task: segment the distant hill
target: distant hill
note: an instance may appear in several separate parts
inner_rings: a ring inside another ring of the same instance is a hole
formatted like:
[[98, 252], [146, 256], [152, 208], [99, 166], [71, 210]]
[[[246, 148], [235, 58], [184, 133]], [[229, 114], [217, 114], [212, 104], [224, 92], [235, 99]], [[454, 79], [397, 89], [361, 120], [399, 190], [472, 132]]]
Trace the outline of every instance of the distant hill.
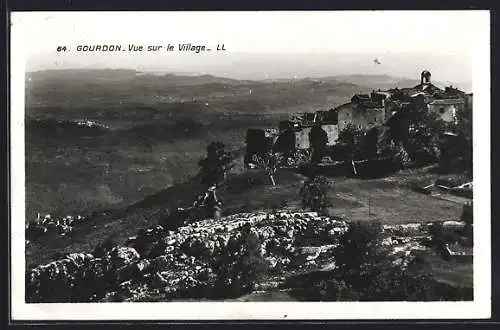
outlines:
[[[412, 87], [420, 84], [420, 80], [403, 77], [397, 77], [386, 75], [375, 75], [355, 74], [350, 75], [339, 75], [320, 78], [318, 80], [350, 83], [359, 86], [365, 86], [372, 89], [378, 89], [385, 90], [397, 87], [401, 88], [404, 87]], [[466, 92], [472, 92], [472, 87], [470, 83], [443, 81], [435, 81], [434, 84], [441, 88], [452, 85]]]
[[331, 80], [351, 83], [354, 84], [369, 87], [373, 89], [377, 89], [379, 88], [383, 90], [392, 88], [397, 87], [409, 87], [414, 86], [420, 83], [418, 80], [401, 77], [395, 77], [387, 75], [374, 75], [355, 74], [351, 75], [341, 75], [330, 77], [326, 77], [323, 79], [327, 81]]
[[132, 81], [141, 82], [150, 82], [162, 83], [170, 86], [177, 85], [187, 85], [218, 84], [236, 84], [247, 83], [251, 81], [242, 81], [235, 79], [218, 77], [211, 75], [181, 75], [166, 73], [168, 74], [157, 74], [128, 69], [68, 69], [64, 70], [45, 70], [29, 72], [26, 75], [28, 82], [34, 83], [44, 81], [49, 81], [53, 82], [62, 81], [66, 83], [77, 83], [81, 84], [87, 82], [94, 81], [113, 83], [111, 82], [124, 83]]
[[[86, 69], [72, 69], [68, 70], [50, 70], [31, 72], [26, 74], [26, 102], [28, 115], [38, 114], [42, 111], [56, 111], [58, 117], [69, 111], [89, 115], [89, 113], [116, 111], [123, 108], [127, 114], [133, 109], [156, 108], [160, 111], [164, 109], [175, 111], [179, 109], [201, 111], [205, 114], [209, 113], [266, 112], [282, 112], [313, 111], [321, 108], [337, 106], [349, 100], [353, 93], [370, 91], [370, 88], [343, 81], [310, 79], [267, 81], [239, 80], [208, 75], [198, 75], [158, 74], [119, 69], [90, 70]], [[54, 110], [48, 108], [59, 108]], [[99, 119], [93, 116], [94, 120]]]
[[[28, 89], [42, 82], [51, 85], [62, 83], [71, 87], [101, 84], [114, 84], [131, 85], [174, 87], [204, 85], [212, 85], [216, 88], [226, 88], [230, 86], [258, 85], [263, 83], [274, 84], [288, 84], [303, 85], [320, 82], [334, 85], [338, 88], [351, 89], [388, 89], [396, 87], [411, 87], [420, 84], [420, 80], [386, 75], [364, 74], [338, 75], [315, 78], [308, 77], [293, 79], [242, 80], [205, 74], [183, 74], [143, 72], [127, 69], [69, 69], [65, 70], [45, 70], [26, 73], [27, 85]], [[451, 85], [455, 86], [467, 92], [471, 91], [471, 83], [444, 81], [436, 81], [435, 84], [440, 87]]]

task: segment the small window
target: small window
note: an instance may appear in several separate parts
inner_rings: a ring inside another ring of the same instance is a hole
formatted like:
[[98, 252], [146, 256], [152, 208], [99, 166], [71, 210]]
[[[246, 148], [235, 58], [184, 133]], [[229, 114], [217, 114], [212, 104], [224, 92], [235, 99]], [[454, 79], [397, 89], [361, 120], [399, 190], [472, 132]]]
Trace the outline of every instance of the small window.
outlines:
[[442, 106], [439, 110], [440, 115], [441, 114], [444, 114], [445, 112], [445, 108], [443, 107]]

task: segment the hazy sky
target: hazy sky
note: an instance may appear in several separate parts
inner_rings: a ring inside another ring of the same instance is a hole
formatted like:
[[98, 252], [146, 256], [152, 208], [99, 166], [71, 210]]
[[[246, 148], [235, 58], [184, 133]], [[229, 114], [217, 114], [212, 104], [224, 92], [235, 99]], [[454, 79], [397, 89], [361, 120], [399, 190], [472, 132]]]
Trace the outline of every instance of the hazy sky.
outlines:
[[[484, 11], [358, 11], [324, 12], [60, 12], [43, 12], [13, 13], [12, 28], [24, 42], [26, 70], [54, 68], [91, 67], [128, 68], [143, 70], [157, 70], [175, 72], [208, 73], [245, 78], [282, 78], [358, 73], [416, 77], [424, 69], [430, 69], [436, 79], [452, 81], [470, 82], [475, 45], [478, 34], [489, 33], [489, 13]], [[128, 44], [165, 46], [170, 43], [176, 47], [180, 43], [204, 45], [214, 50], [218, 44], [225, 44], [226, 51], [195, 54], [180, 52], [152, 52], [82, 53], [76, 52], [76, 45], [113, 44], [128, 48]], [[56, 52], [57, 46], [68, 46], [69, 52]], [[380, 64], [373, 62], [376, 57]]]

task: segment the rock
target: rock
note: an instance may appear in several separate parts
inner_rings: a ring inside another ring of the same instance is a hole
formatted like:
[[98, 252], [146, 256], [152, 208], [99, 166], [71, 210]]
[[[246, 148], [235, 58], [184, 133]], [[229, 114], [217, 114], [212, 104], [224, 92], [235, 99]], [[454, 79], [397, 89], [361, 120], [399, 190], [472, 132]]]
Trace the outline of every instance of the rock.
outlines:
[[[156, 247], [152, 249], [146, 249], [150, 254], [139, 255], [138, 250], [131, 247], [115, 247], [101, 259], [93, 261], [92, 273], [99, 277], [112, 271], [119, 270], [119, 280], [123, 283], [133, 279], [134, 291], [127, 300], [147, 296], [147, 290], [161, 290], [168, 297], [180, 297], [184, 294], [188, 296], [201, 289], [208, 290], [214, 282], [216, 275], [210, 264], [219, 253], [229, 249], [234, 256], [243, 255], [248, 244], [253, 245], [265, 259], [271, 268], [281, 267], [288, 268], [297, 249], [297, 242], [306, 239], [330, 236], [329, 241], [335, 242], [347, 228], [347, 223], [326, 217], [320, 217], [316, 212], [300, 212], [280, 211], [275, 214], [257, 213], [247, 213], [237, 214], [222, 218], [218, 221], [208, 219], [187, 225], [175, 231], [166, 231], [161, 228], [153, 228], [140, 231], [136, 237], [147, 246]], [[312, 254], [306, 254], [302, 263], [312, 267], [320, 254], [329, 250], [328, 246], [312, 248]], [[70, 274], [71, 262], [59, 267]], [[32, 291], [36, 297], [36, 271], [31, 278], [35, 278]], [[246, 233], [246, 243], [242, 245], [241, 240]], [[76, 268], [83, 264], [79, 261], [75, 261]], [[277, 218], [270, 221], [271, 215]]]
[[77, 253], [73, 253], [68, 255], [67, 256], [66, 258], [70, 260], [72, 262], [78, 267], [79, 267], [83, 266], [85, 262], [88, 262], [95, 258], [91, 254]]
[[414, 235], [422, 232], [426, 230], [425, 226], [419, 223], [408, 223], [410, 224], [388, 225], [384, 225], [382, 230], [386, 233], [394, 235], [405, 236]]
[[134, 248], [128, 247], [116, 247], [109, 253], [112, 265], [117, 269], [129, 264], [134, 261], [140, 259], [140, 255], [138, 253]]
[[151, 262], [151, 268], [156, 270], [160, 270], [165, 269], [171, 265], [173, 263], [174, 259], [172, 255], [164, 255], [154, 258]]
[[443, 222], [443, 229], [448, 230], [460, 230], [464, 228], [466, 223], [463, 221], [447, 221]]

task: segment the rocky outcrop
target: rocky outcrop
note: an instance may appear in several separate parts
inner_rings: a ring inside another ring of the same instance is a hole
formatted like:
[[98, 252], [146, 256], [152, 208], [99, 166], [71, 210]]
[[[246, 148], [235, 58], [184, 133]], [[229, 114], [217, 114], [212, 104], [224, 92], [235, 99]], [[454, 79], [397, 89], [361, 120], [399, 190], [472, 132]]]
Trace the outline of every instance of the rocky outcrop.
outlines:
[[[195, 298], [221, 296], [220, 288], [216, 284], [222, 276], [219, 267], [238, 269], [242, 264], [239, 256], [246, 255], [251, 247], [256, 257], [264, 261], [267, 273], [273, 276], [310, 269], [335, 268], [334, 252], [339, 246], [340, 238], [349, 228], [346, 221], [318, 215], [314, 212], [301, 212], [279, 211], [274, 213], [259, 212], [234, 214], [217, 220], [209, 219], [189, 224], [174, 231], [165, 229], [161, 226], [138, 231], [137, 236], [131, 238], [122, 246], [109, 247], [94, 254], [72, 254], [63, 259], [29, 270], [26, 275], [27, 302], [119, 301], [147, 301]], [[380, 242], [391, 249], [393, 254], [399, 256], [398, 261], [402, 266], [406, 265], [406, 259], [416, 251], [427, 249], [422, 243], [429, 235], [430, 225], [426, 224], [383, 225], [384, 239]], [[457, 229], [461, 223], [445, 223], [444, 228]]]
[[[297, 267], [298, 260], [304, 259], [304, 263], [312, 261], [329, 249], [319, 249], [312, 254], [318, 256], [302, 258], [307, 254], [299, 246], [318, 246], [337, 243], [340, 235], [348, 229], [347, 222], [320, 216], [314, 212], [269, 212], [236, 214], [217, 220], [209, 219], [190, 224], [173, 231], [164, 230], [161, 226], [139, 231], [137, 236], [129, 239], [126, 246], [116, 247], [97, 258], [89, 254], [82, 255], [85, 262], [70, 257], [37, 267], [27, 273], [27, 301], [67, 301], [122, 300], [139, 300], [152, 295], [159, 295], [164, 299], [195, 296], [210, 289], [215, 275], [214, 264], [223, 251], [230, 249], [237, 243], [246, 230], [257, 239], [260, 256], [266, 260], [270, 269]], [[54, 290], [59, 290], [60, 294], [54, 297]]]
[[64, 236], [72, 232], [74, 228], [84, 223], [88, 220], [80, 215], [67, 215], [60, 218], [53, 218], [49, 213], [42, 218], [39, 213], [37, 218], [27, 224], [26, 229], [26, 238], [30, 240], [36, 239], [43, 236], [53, 234]]

